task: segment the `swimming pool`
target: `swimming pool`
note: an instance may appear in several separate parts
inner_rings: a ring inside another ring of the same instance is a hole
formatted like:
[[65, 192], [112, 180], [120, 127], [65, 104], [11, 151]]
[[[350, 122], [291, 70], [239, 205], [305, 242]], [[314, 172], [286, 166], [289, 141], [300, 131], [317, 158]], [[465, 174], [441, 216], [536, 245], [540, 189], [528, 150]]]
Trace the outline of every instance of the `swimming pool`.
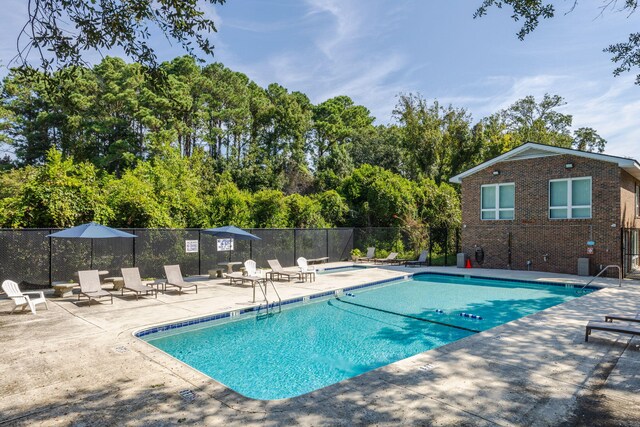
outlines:
[[159, 332], [138, 333], [144, 340], [243, 395], [250, 398], [270, 400], [297, 396], [454, 341], [578, 297], [574, 288], [530, 283], [432, 274], [418, 274], [411, 279], [350, 291], [337, 298], [328, 297], [308, 303], [292, 305], [278, 314], [238, 316], [222, 323], [216, 321]]

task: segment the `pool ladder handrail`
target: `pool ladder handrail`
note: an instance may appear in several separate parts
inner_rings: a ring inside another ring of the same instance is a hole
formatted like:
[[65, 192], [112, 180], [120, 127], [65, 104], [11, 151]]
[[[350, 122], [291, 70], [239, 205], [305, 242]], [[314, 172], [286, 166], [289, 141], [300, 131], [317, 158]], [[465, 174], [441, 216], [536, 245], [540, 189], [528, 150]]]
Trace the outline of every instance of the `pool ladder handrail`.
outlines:
[[576, 292], [581, 292], [597, 278], [610, 268], [616, 268], [618, 269], [618, 273], [619, 287], [621, 287], [622, 281], [622, 270], [620, 266], [615, 264], [613, 265], [608, 265], [605, 267], [595, 276], [586, 284], [580, 289]]
[[264, 290], [262, 287], [262, 283], [258, 281], [258, 286], [263, 294], [264, 298], [266, 302], [266, 313], [268, 316], [269, 312], [269, 306], [270, 304], [268, 299], [267, 298], [267, 282], [270, 282], [273, 289], [278, 299], [278, 311], [280, 314], [281, 310], [281, 305], [282, 301], [280, 296], [275, 286], [275, 285], [271, 279], [266, 279], [265, 277], [264, 284]]

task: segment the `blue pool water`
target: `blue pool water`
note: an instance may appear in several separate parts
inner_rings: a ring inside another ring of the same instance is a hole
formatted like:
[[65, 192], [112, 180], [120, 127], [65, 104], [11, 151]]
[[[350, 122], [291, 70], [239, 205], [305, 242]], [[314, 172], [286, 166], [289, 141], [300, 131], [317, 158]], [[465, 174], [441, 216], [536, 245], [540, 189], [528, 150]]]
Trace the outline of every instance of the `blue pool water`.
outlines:
[[[271, 400], [297, 396], [474, 334], [471, 330], [482, 331], [578, 297], [574, 289], [557, 286], [467, 278], [429, 274], [377, 287], [366, 288], [348, 292], [352, 294], [291, 307], [271, 316], [243, 316], [236, 320], [222, 323], [214, 322], [146, 335], [146, 341], [243, 395], [251, 398]], [[484, 318], [480, 320], [460, 316], [463, 311]]]
[[340, 267], [323, 270], [318, 271], [318, 274], [324, 274], [322, 275], [331, 274], [341, 273], [365, 270], [369, 267], [353, 266], [349, 266], [347, 267]]

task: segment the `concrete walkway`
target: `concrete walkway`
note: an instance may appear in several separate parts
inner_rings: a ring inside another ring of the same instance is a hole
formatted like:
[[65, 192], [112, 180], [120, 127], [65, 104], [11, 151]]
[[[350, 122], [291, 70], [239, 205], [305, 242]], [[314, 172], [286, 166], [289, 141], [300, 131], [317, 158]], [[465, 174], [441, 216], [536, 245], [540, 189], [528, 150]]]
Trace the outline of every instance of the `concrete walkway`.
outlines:
[[[609, 312], [636, 314], [640, 306], [640, 283], [626, 281], [620, 289], [610, 278], [596, 281], [605, 289], [325, 388], [300, 397], [275, 401], [255, 401], [241, 396], [132, 336], [133, 331], [156, 324], [251, 306], [251, 287], [229, 286], [227, 280], [201, 280], [199, 294], [170, 292], [136, 301], [135, 296], [116, 297], [112, 306], [108, 301], [90, 306], [73, 298], [49, 298], [49, 312], [39, 307], [37, 316], [29, 313], [8, 315], [12, 304], [6, 299], [0, 300], [0, 424], [17, 425], [268, 425], [631, 425], [640, 425], [640, 340], [614, 334], [595, 331], [588, 343], [584, 343], [584, 326], [589, 319], [601, 319]], [[278, 283], [282, 298], [291, 298], [397, 276], [422, 270], [458, 273], [468, 272], [452, 268], [407, 269], [391, 267], [321, 276], [313, 283]], [[581, 284], [585, 278], [544, 273], [473, 269], [471, 274]], [[189, 403], [179, 395], [180, 390], [193, 390], [197, 397]]]

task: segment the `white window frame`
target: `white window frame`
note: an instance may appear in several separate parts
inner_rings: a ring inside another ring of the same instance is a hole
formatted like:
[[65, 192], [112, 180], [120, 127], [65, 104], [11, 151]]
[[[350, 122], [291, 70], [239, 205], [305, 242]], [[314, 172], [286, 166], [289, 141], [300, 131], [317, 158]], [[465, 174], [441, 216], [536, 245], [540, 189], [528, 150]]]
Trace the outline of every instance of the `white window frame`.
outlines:
[[[515, 182], [508, 182], [510, 183], [489, 184], [481, 185], [480, 198], [480, 219], [484, 221], [511, 221], [515, 220]], [[514, 186], [514, 208], [499, 208], [500, 188], [503, 186]], [[489, 209], [482, 209], [483, 203], [483, 187], [495, 187], [495, 208]], [[508, 219], [504, 218], [500, 218], [500, 212], [511, 211], [513, 212], [512, 218]], [[495, 218], [483, 218], [483, 212], [495, 212]]]
[[[582, 177], [555, 179], [549, 180], [548, 187], [548, 220], [561, 220], [572, 219], [576, 220], [587, 219], [592, 219], [593, 215], [593, 193], [592, 176], [586, 176]], [[591, 191], [590, 204], [588, 205], [572, 205], [572, 182], [578, 180], [585, 180], [588, 179]], [[563, 206], [551, 206], [551, 182], [567, 182], [567, 205]], [[590, 208], [590, 213], [589, 217], [573, 218], [571, 210], [575, 208]], [[567, 209], [567, 218], [552, 218], [551, 213], [552, 209]]]

